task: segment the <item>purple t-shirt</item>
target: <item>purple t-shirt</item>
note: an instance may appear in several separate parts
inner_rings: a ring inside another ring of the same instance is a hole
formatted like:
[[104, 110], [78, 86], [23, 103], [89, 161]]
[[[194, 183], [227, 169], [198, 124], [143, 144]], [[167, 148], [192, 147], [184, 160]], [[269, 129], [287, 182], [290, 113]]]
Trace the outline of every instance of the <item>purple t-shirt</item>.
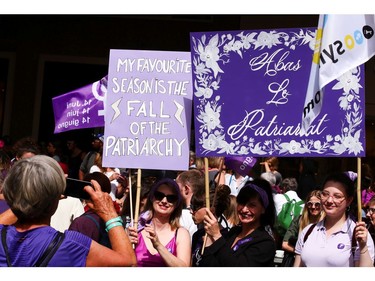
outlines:
[[[44, 252], [57, 233], [55, 229], [49, 226], [40, 227], [23, 232], [18, 232], [14, 226], [8, 226], [6, 239], [10, 260], [13, 267], [32, 267]], [[49, 267], [85, 267], [87, 257], [92, 241], [89, 237], [75, 231], [65, 231], [65, 236], [64, 240], [48, 264]], [[7, 267], [5, 252], [0, 240], [0, 267]], [[4, 225], [0, 225], [0, 234]]]
[[9, 209], [9, 206], [5, 200], [1, 199], [0, 200], [0, 214], [4, 212]]

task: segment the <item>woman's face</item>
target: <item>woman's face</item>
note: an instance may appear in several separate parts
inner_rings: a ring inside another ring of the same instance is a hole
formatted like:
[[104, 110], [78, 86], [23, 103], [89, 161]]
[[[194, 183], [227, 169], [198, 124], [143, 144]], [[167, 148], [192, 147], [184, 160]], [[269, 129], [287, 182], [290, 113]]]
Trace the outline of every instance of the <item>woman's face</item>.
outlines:
[[160, 186], [157, 189], [154, 194], [153, 204], [153, 208], [156, 213], [158, 213], [166, 215], [171, 215], [171, 214], [175, 208], [176, 205], [178, 200], [178, 195], [174, 192], [172, 188], [167, 185], [164, 184]]
[[373, 226], [375, 226], [375, 201], [374, 203], [370, 203], [368, 206], [366, 214], [366, 217], [369, 218], [370, 221]]
[[206, 214], [204, 206], [195, 208], [194, 206], [191, 206], [190, 213], [191, 211], [193, 221], [196, 225], [202, 223], [204, 219], [205, 214]]
[[257, 222], [259, 221], [261, 216], [265, 211], [265, 210], [262, 204], [258, 198], [250, 198], [246, 204], [245, 205], [241, 204], [237, 204], [237, 210], [240, 222], [243, 224], [248, 224], [252, 223]]
[[346, 194], [344, 186], [340, 182], [328, 181], [324, 186], [323, 190], [321, 194], [321, 201], [322, 205], [327, 217], [338, 217], [343, 216], [345, 212], [347, 207], [352, 203], [353, 198], [348, 198]]
[[318, 216], [321, 212], [321, 202], [319, 198], [315, 196], [312, 196], [308, 202], [306, 203], [307, 205], [308, 211], [310, 215], [314, 216]]

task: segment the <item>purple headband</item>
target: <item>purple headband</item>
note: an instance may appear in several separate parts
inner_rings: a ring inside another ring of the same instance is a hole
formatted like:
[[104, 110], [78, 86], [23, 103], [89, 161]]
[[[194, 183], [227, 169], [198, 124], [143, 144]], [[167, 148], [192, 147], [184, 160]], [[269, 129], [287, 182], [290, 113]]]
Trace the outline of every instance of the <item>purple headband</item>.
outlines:
[[254, 184], [250, 183], [249, 183], [245, 185], [253, 189], [259, 194], [265, 208], [267, 208], [269, 204], [268, 196], [266, 192], [266, 191], [259, 187]]

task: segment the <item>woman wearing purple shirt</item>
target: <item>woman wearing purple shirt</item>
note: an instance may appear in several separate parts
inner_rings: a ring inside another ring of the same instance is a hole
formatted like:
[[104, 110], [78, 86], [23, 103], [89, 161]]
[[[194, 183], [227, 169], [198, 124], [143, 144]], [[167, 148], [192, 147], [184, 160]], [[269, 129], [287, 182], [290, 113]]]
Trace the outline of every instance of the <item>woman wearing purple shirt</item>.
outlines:
[[[75, 231], [65, 231], [52, 248], [55, 252], [47, 250], [56, 237], [59, 237], [59, 232], [50, 226], [51, 217], [56, 210], [59, 200], [65, 189], [66, 183], [63, 171], [57, 161], [50, 157], [42, 155], [38, 155], [30, 158], [17, 161], [10, 170], [4, 183], [3, 190], [4, 196], [10, 207], [9, 211], [14, 213], [16, 222], [11, 225], [5, 225], [5, 220], [0, 220], [0, 266], [28, 267], [35, 266], [65, 267], [94, 266], [136, 266], [136, 259], [131, 244], [113, 205], [112, 200], [108, 193], [102, 192], [100, 186], [96, 181], [92, 180], [93, 187], [85, 185], [84, 189], [90, 196], [91, 200], [86, 201], [90, 208], [96, 212], [106, 223], [106, 227], [112, 246], [112, 250], [101, 245], [82, 234]], [[45, 253], [50, 253], [53, 258], [43, 260]]]
[[321, 267], [348, 267], [359, 266], [363, 267], [367, 266], [372, 267], [374, 259], [374, 248], [373, 241], [366, 228], [365, 222], [355, 222], [349, 212], [352, 203], [354, 199], [355, 189], [353, 181], [344, 173], [336, 173], [328, 176], [324, 182], [321, 194], [321, 203], [326, 215], [324, 219], [316, 224], [313, 228], [311, 223], [300, 232], [295, 249], [296, 256], [294, 266]]

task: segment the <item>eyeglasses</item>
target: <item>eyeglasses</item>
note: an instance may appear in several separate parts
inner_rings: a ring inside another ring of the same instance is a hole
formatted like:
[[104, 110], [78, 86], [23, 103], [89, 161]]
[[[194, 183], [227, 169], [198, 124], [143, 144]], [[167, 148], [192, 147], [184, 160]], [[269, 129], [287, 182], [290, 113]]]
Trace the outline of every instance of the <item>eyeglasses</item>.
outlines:
[[375, 208], [368, 208], [367, 210], [367, 214], [368, 212], [371, 216], [372, 215], [375, 213]]
[[336, 193], [332, 195], [327, 191], [322, 191], [321, 193], [321, 197], [322, 201], [327, 201], [329, 197], [331, 197], [334, 203], [339, 204], [343, 202], [346, 198], [344, 195]]
[[167, 195], [159, 191], [155, 191], [154, 195], [154, 199], [158, 201], [162, 201], [165, 197], [169, 203], [173, 204], [177, 202], [178, 200], [178, 196], [174, 194], [171, 194]]
[[319, 208], [321, 207], [321, 203], [319, 202], [307, 202], [307, 207], [310, 208]]

